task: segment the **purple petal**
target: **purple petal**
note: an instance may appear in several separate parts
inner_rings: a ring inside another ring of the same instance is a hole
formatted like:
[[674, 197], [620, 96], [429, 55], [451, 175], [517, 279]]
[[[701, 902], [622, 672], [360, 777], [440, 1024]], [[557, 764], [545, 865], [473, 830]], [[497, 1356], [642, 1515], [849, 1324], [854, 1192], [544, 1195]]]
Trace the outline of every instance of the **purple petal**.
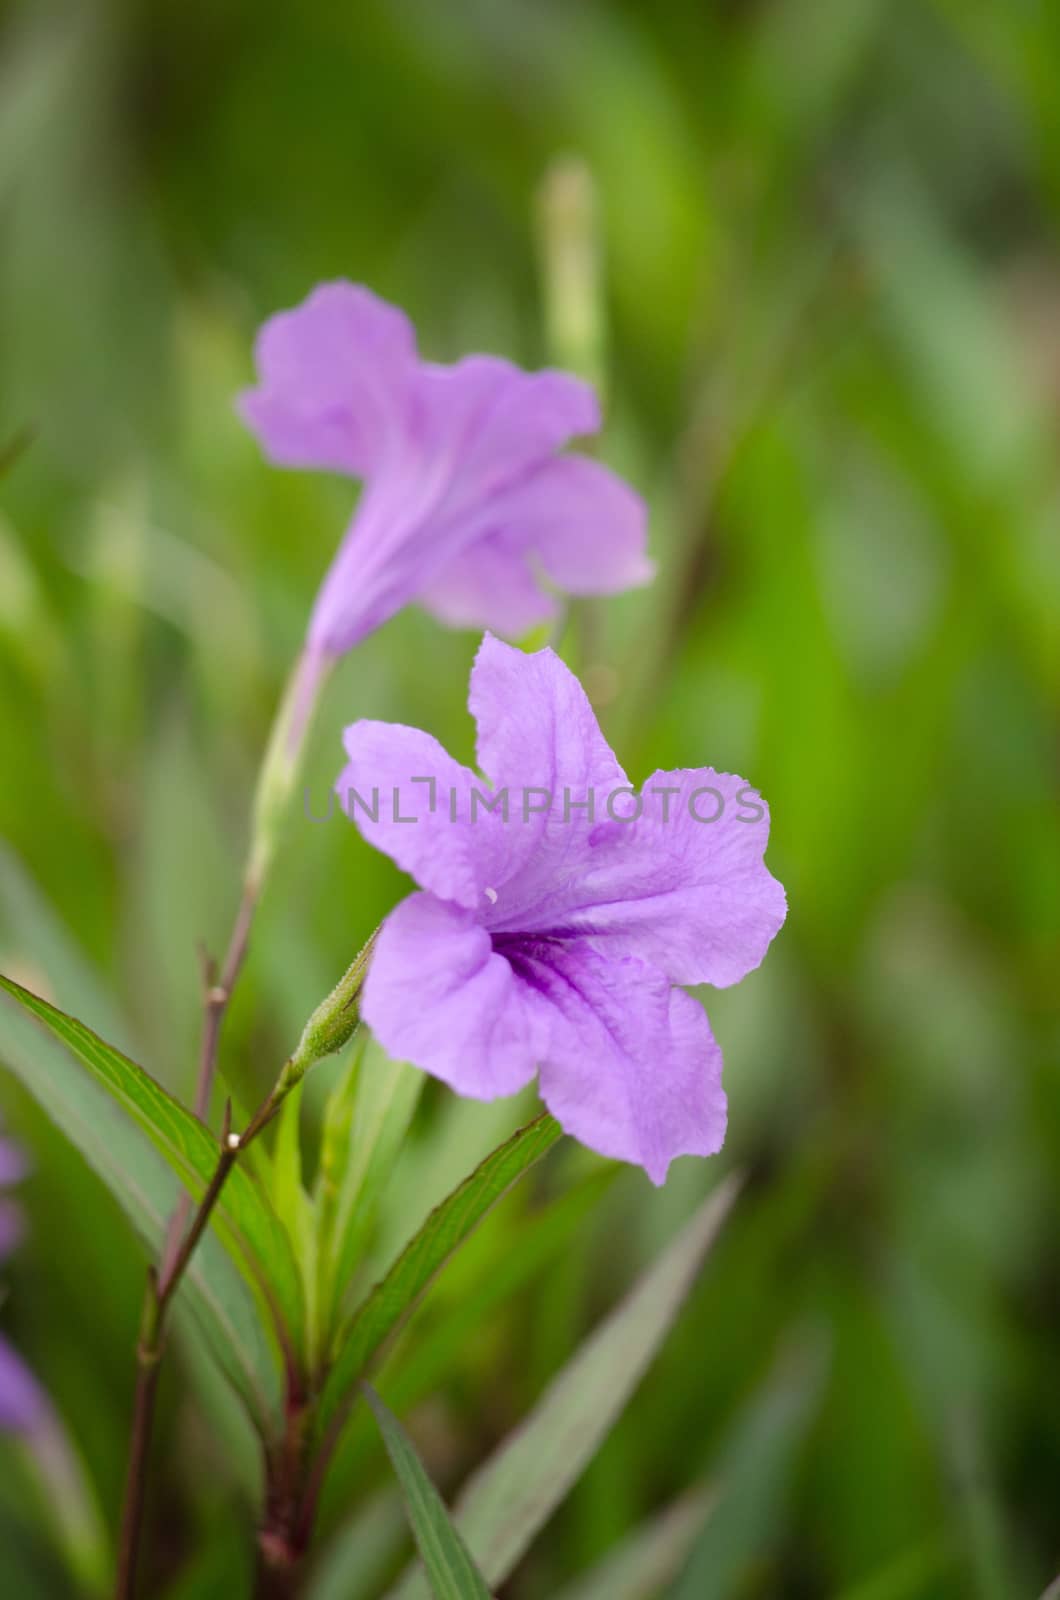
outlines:
[[28, 1164], [21, 1149], [9, 1140], [0, 1139], [0, 1187], [6, 1187], [20, 1182], [27, 1174]]
[[480, 763], [495, 780], [492, 787], [452, 759], [430, 735], [400, 725], [363, 721], [345, 730], [348, 763], [336, 786], [344, 808], [370, 843], [387, 853], [424, 888], [441, 898], [477, 912], [491, 928], [536, 927], [549, 919], [563, 889], [576, 880], [590, 854], [593, 820], [582, 809], [587, 792], [625, 786], [625, 777], [599, 731], [594, 714], [577, 680], [550, 650], [529, 656], [487, 635], [481, 646], [472, 673], [470, 705], [478, 723]]
[[46, 1403], [43, 1392], [35, 1379], [21, 1359], [4, 1339], [0, 1336], [0, 1431], [15, 1432], [28, 1432], [38, 1426], [44, 1415]]
[[561, 589], [575, 595], [611, 594], [649, 582], [655, 575], [655, 564], [646, 557], [646, 508], [641, 498], [611, 470], [584, 457], [568, 456], [550, 462], [525, 489], [520, 506], [512, 502], [507, 509], [513, 526], [524, 516], [530, 545], [549, 578]]
[[362, 1014], [385, 1050], [394, 1058], [408, 1061], [440, 1078], [462, 1095], [488, 1100], [515, 1092], [532, 1079], [545, 1038], [534, 997], [523, 990], [507, 961], [493, 953], [489, 936], [469, 913], [443, 903], [429, 894], [415, 894], [399, 904], [382, 925], [363, 991]]
[[[344, 653], [418, 597], [451, 555], [447, 548], [437, 543], [433, 549], [410, 499], [405, 505], [385, 472], [366, 489], [357, 513], [350, 524], [314, 603], [308, 634], [310, 648], [332, 656]], [[417, 469], [412, 466], [407, 475], [409, 497], [417, 485]]]
[[341, 282], [318, 287], [302, 305], [271, 318], [257, 339], [259, 386], [240, 397], [240, 410], [272, 459], [283, 465], [330, 469], [365, 478], [365, 491], [317, 598], [310, 624], [309, 643], [324, 654], [339, 654], [418, 596], [440, 617], [457, 625], [486, 623], [516, 634], [555, 612], [554, 602], [537, 584], [538, 571], [575, 593], [611, 592], [646, 580], [643, 506], [609, 471], [591, 462], [554, 459], [569, 440], [599, 429], [597, 398], [588, 384], [560, 371], [525, 372], [503, 359], [478, 355], [446, 367], [418, 360], [412, 328], [403, 314], [360, 287]]
[[555, 598], [540, 587], [538, 572], [571, 594], [613, 593], [644, 583], [654, 575], [654, 567], [645, 554], [646, 523], [643, 501], [609, 470], [585, 458], [565, 457], [548, 461], [512, 487], [487, 501], [475, 518], [482, 531], [421, 593], [419, 602], [450, 626], [477, 626], [515, 638], [557, 613]]
[[283, 466], [323, 468], [361, 477], [378, 469], [396, 434], [404, 433], [409, 385], [416, 370], [415, 335], [406, 316], [362, 287], [339, 281], [319, 286], [300, 306], [272, 317], [262, 328], [255, 349], [261, 384], [240, 397], [239, 410], [271, 459]]
[[497, 789], [507, 789], [511, 797], [511, 819], [493, 850], [506, 850], [502, 861], [494, 855], [490, 883], [498, 894], [486, 921], [491, 928], [538, 927], [551, 920], [551, 910], [563, 886], [582, 870], [594, 822], [584, 808], [589, 794], [625, 786], [627, 779], [600, 731], [591, 706], [577, 679], [550, 649], [528, 655], [487, 635], [481, 644], [472, 672], [468, 706], [476, 720], [478, 761]]
[[487, 536], [460, 554], [418, 595], [418, 603], [450, 627], [490, 628], [515, 639], [558, 613], [556, 600], [540, 588], [524, 554], [502, 533]]
[[580, 793], [591, 786], [626, 785], [626, 778], [600, 730], [592, 708], [578, 679], [550, 648], [528, 654], [487, 634], [481, 644], [471, 673], [469, 708], [477, 724], [477, 763], [495, 784], [549, 786], [561, 796], [565, 785]]
[[[318, 597], [310, 627], [311, 642], [332, 653], [342, 652], [442, 579], [445, 572], [485, 541], [495, 558], [491, 578], [509, 584], [525, 580], [523, 555], [516, 549], [505, 562], [506, 541], [492, 537], [503, 529], [490, 510], [494, 499], [535, 471], [574, 434], [594, 429], [600, 421], [595, 396], [587, 386], [559, 372], [526, 373], [497, 357], [473, 357], [449, 367], [421, 364], [390, 433], [388, 445]], [[442, 591], [440, 605], [459, 611], [466, 601]]]
[[657, 772], [642, 786], [643, 816], [635, 823], [606, 825], [596, 845], [597, 862], [571, 895], [582, 903], [568, 914], [569, 925], [588, 934], [600, 948], [648, 960], [679, 984], [732, 985], [758, 966], [787, 915], [784, 890], [763, 863], [769, 831], [769, 812], [762, 799], [741, 777], [708, 769]]
[[726, 1125], [726, 1098], [721, 1086], [721, 1055], [702, 1007], [645, 962], [606, 959], [584, 945], [515, 942], [511, 951], [512, 966], [549, 1015], [549, 1040], [539, 1068], [542, 1098], [567, 1132], [600, 1154], [642, 1165], [655, 1184], [663, 1183], [671, 1160], [682, 1154], [711, 1155], [722, 1147]]
[[654, 577], [654, 565], [646, 556], [646, 511], [642, 499], [608, 468], [584, 457], [566, 456], [552, 459], [491, 503], [486, 514], [513, 545], [521, 547], [559, 588], [573, 594], [609, 594], [642, 584]]
[[385, 853], [428, 891], [454, 904], [485, 912], [491, 904], [486, 890], [501, 873], [509, 841], [500, 818], [476, 801], [472, 820], [472, 789], [490, 799], [488, 785], [454, 759], [428, 734], [396, 723], [364, 721], [348, 727], [343, 738], [349, 760], [335, 787], [343, 810], [372, 846]]
[[559, 371], [526, 372], [501, 358], [474, 355], [448, 367], [424, 363], [416, 385], [416, 444], [421, 458], [431, 461], [445, 488], [432, 505], [432, 519], [440, 525], [463, 519], [547, 460], [573, 438], [596, 432], [600, 425], [599, 405], [592, 388], [578, 379]]

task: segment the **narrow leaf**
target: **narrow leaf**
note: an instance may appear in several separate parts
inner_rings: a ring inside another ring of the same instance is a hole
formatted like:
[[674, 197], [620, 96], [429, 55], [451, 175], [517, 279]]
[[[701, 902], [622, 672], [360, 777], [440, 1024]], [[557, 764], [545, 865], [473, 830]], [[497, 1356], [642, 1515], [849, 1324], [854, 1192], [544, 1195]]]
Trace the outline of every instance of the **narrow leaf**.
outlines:
[[[953, 1593], [952, 1574], [959, 1569], [961, 1553], [955, 1539], [947, 1533], [917, 1542], [912, 1548], [902, 1551], [896, 1559], [888, 1560], [883, 1568], [866, 1579], [844, 1588], [837, 1600], [924, 1600], [924, 1596], [939, 1593]], [[1055, 1584], [1039, 1600], [1060, 1600], [1060, 1577]]]
[[347, 1066], [330, 1097], [325, 1117], [317, 1195], [322, 1217], [321, 1271], [321, 1302], [332, 1327], [338, 1322], [342, 1295], [363, 1257], [383, 1190], [393, 1172], [395, 1159], [409, 1126], [425, 1082], [425, 1074], [406, 1064], [389, 1060], [373, 1037], [365, 1031], [357, 1038]]
[[[702, 1263], [735, 1199], [739, 1182], [730, 1177], [716, 1190], [624, 1300], [583, 1345], [545, 1393], [533, 1412], [470, 1480], [458, 1500], [455, 1522], [489, 1583], [497, 1587], [508, 1577], [528, 1546], [579, 1477], [622, 1410], [671, 1328]], [[413, 1572], [393, 1592], [392, 1600], [421, 1600], [425, 1593], [421, 1576]]]
[[132, 1049], [132, 1037], [126, 1020], [114, 1006], [103, 981], [26, 868], [20, 857], [0, 840], [0, 945], [5, 953], [18, 952], [18, 959], [30, 971], [45, 974], [49, 990], [66, 1008], [88, 1019], [89, 1024], [116, 1041], [118, 1048]]
[[715, 1498], [708, 1490], [699, 1489], [692, 1491], [638, 1528], [586, 1574], [564, 1589], [555, 1600], [653, 1600], [682, 1568], [699, 1531], [713, 1509]]
[[83, 1461], [57, 1411], [49, 1406], [36, 1426], [22, 1438], [14, 1440], [38, 1489], [42, 1514], [53, 1530], [79, 1594], [102, 1596], [107, 1593], [112, 1556], [108, 1532]]
[[403, 1413], [434, 1390], [459, 1363], [459, 1359], [499, 1307], [510, 1301], [569, 1245], [572, 1233], [601, 1198], [618, 1173], [618, 1165], [596, 1166], [580, 1184], [566, 1191], [549, 1203], [537, 1208], [498, 1231], [494, 1248], [485, 1259], [467, 1260], [470, 1249], [450, 1269], [437, 1299], [446, 1301], [427, 1327], [420, 1326], [401, 1356], [399, 1369], [388, 1377], [388, 1394]]
[[[79, 1022], [0, 973], [0, 985], [67, 1047], [120, 1106], [135, 1120], [196, 1199], [201, 1194], [217, 1166], [218, 1146], [212, 1133], [140, 1067]], [[246, 1169], [237, 1165], [232, 1171], [217, 1212], [217, 1230], [234, 1255], [264, 1289], [296, 1347], [300, 1349], [304, 1331], [304, 1306], [301, 1280], [288, 1237], [259, 1185]]]
[[306, 1600], [377, 1600], [388, 1574], [392, 1571], [407, 1542], [407, 1525], [398, 1491], [388, 1483], [385, 1489], [361, 1502], [357, 1511], [337, 1530], [313, 1563]]
[[460, 1536], [452, 1524], [445, 1506], [403, 1429], [375, 1392], [365, 1383], [362, 1390], [374, 1414], [403, 1493], [409, 1521], [433, 1595], [439, 1600], [490, 1600], [489, 1591]]
[[368, 1363], [390, 1333], [406, 1317], [427, 1286], [501, 1196], [559, 1140], [562, 1131], [552, 1117], [543, 1115], [516, 1133], [489, 1156], [429, 1217], [378, 1285], [371, 1292], [354, 1315], [341, 1342], [338, 1355], [321, 1397], [319, 1425], [322, 1434], [338, 1419]]
[[[274, 1209], [285, 1229], [298, 1263], [305, 1301], [307, 1370], [316, 1370], [327, 1343], [326, 1325], [323, 1333], [318, 1289], [320, 1233], [320, 1219], [313, 1199], [303, 1186], [300, 1127], [304, 1081], [288, 1095], [281, 1108], [271, 1166], [267, 1179], [267, 1190]], [[263, 1142], [258, 1140], [251, 1153]]]
[[736, 1591], [752, 1565], [761, 1569], [782, 1533], [799, 1448], [816, 1411], [827, 1369], [827, 1346], [813, 1329], [810, 1337], [800, 1334], [784, 1347], [761, 1388], [744, 1408], [723, 1446], [715, 1469], [719, 1502], [695, 1546], [686, 1569], [673, 1591], [673, 1600], [724, 1600]]
[[[464, 1367], [482, 1329], [533, 1279], [541, 1275], [570, 1244], [573, 1233], [621, 1172], [617, 1162], [591, 1165], [584, 1178], [544, 1204], [531, 1203], [505, 1215], [489, 1217], [448, 1265], [428, 1301], [413, 1314], [409, 1333], [387, 1361], [387, 1400], [400, 1415], [408, 1414], [450, 1374]], [[328, 1467], [327, 1507], [337, 1509], [347, 1505], [369, 1457], [377, 1452], [374, 1425], [364, 1412], [352, 1418]]]
[[[0, 1052], [4, 1065], [12, 1070], [62, 1133], [70, 1140], [119, 1202], [150, 1254], [157, 1255], [180, 1191], [177, 1181], [136, 1126], [56, 1040], [42, 1032], [26, 1012], [0, 1004]], [[207, 1234], [193, 1258], [175, 1311], [179, 1322], [183, 1316], [193, 1318], [212, 1355], [237, 1390], [260, 1431], [269, 1432], [279, 1411], [278, 1366], [263, 1331], [252, 1293], [217, 1239]]]
[[270, 1196], [277, 1215], [287, 1228], [293, 1242], [300, 1243], [303, 1191], [300, 1129], [303, 1083], [299, 1083], [288, 1095], [281, 1108], [277, 1121], [277, 1129], [272, 1165]]

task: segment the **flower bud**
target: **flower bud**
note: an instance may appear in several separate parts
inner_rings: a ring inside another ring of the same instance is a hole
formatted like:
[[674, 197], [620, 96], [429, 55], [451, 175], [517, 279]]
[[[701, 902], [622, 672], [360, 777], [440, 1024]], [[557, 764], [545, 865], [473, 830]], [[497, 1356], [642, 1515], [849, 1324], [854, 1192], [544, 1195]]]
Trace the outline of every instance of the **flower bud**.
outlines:
[[284, 1070], [278, 1087], [285, 1093], [294, 1086], [315, 1062], [342, 1049], [352, 1036], [360, 1020], [359, 998], [374, 944], [374, 934], [327, 998], [318, 1005], [306, 1024], [299, 1045]]

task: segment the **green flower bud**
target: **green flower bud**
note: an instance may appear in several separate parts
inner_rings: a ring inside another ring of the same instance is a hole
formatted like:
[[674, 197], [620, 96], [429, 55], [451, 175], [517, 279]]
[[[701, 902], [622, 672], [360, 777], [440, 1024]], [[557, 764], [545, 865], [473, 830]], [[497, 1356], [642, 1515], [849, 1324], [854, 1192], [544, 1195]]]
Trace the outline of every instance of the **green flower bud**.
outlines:
[[359, 998], [374, 945], [374, 934], [355, 959], [329, 996], [316, 1008], [306, 1024], [298, 1047], [284, 1069], [278, 1088], [285, 1093], [298, 1082], [315, 1062], [342, 1049], [352, 1036], [360, 1021]]

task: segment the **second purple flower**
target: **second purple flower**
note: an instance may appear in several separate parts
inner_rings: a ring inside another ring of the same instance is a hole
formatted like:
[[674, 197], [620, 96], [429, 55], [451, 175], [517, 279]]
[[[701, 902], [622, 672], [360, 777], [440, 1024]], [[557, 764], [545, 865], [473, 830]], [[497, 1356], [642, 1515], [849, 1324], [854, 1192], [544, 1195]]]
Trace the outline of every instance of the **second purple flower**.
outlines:
[[592, 388], [562, 371], [527, 372], [495, 356], [472, 356], [446, 367], [421, 359], [408, 317], [361, 286], [337, 282], [319, 286], [298, 308], [275, 315], [264, 325], [256, 345], [260, 385], [242, 396], [240, 410], [271, 460], [282, 466], [328, 470], [365, 480], [362, 498], [317, 598], [309, 629], [309, 651], [325, 657], [340, 655], [414, 599], [450, 626], [488, 627], [514, 637], [555, 614], [556, 602], [548, 587], [575, 595], [614, 593], [650, 580], [655, 569], [645, 554], [645, 512], [640, 498], [609, 469], [584, 457], [558, 454], [572, 439], [597, 432], [601, 415]]

